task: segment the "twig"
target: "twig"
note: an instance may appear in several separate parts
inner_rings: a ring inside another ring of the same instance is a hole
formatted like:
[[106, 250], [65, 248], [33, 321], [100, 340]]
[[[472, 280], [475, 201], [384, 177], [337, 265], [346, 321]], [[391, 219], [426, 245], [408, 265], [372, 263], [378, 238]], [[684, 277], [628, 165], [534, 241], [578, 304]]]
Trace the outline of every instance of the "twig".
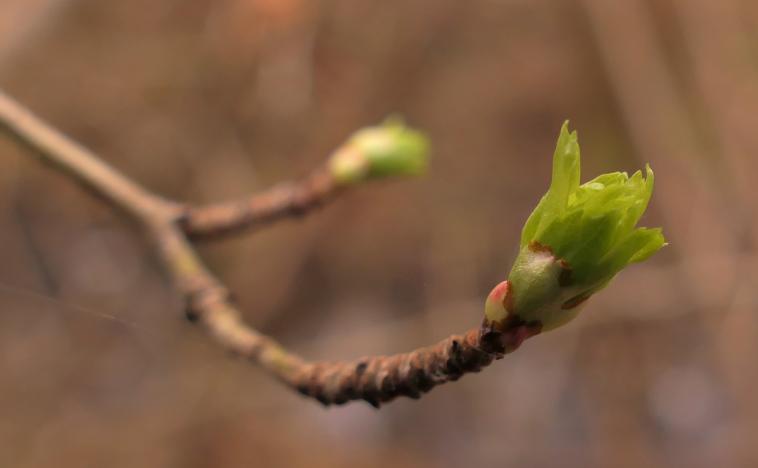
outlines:
[[187, 234], [193, 237], [214, 236], [238, 231], [250, 227], [256, 227], [288, 217], [304, 215], [312, 209], [324, 204], [339, 193], [340, 189], [327, 169], [320, 169], [313, 172], [300, 182], [280, 184], [262, 193], [254, 194], [244, 199], [200, 206], [191, 206], [187, 208], [180, 221], [181, 226]]
[[46, 124], [4, 93], [0, 91], [0, 127], [3, 127], [22, 144], [26, 146], [44, 162], [54, 167], [137, 219], [170, 218], [176, 214], [178, 206], [152, 194], [105, 163], [93, 153]]
[[371, 357], [349, 362], [307, 362], [244, 323], [226, 288], [207, 270], [185, 235], [217, 234], [304, 213], [337, 193], [337, 187], [327, 171], [317, 171], [300, 183], [283, 185], [241, 201], [201, 207], [194, 207], [168, 201], [151, 193], [104, 163], [94, 154], [50, 127], [0, 91], [0, 126], [37, 154], [40, 159], [109, 201], [141, 224], [154, 244], [161, 260], [176, 288], [186, 300], [187, 318], [202, 325], [211, 337], [223, 347], [260, 365], [290, 387], [325, 404], [340, 404], [353, 400], [364, 400], [375, 406], [399, 396], [417, 397], [439, 384], [456, 380], [465, 373], [475, 372], [519, 347], [523, 340], [539, 332], [538, 328], [523, 323], [511, 322], [497, 330], [486, 323], [462, 336], [453, 335], [435, 345], [399, 355]]

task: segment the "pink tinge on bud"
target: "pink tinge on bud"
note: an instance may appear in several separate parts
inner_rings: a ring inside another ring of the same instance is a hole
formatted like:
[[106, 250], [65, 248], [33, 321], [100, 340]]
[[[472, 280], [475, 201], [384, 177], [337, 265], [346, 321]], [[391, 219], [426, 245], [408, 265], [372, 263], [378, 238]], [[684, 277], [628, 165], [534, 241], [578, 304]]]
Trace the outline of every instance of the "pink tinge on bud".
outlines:
[[512, 305], [512, 300], [511, 283], [508, 281], [503, 281], [493, 288], [487, 297], [485, 304], [485, 313], [486, 319], [492, 322], [502, 322], [507, 319], [511, 313]]
[[493, 288], [488, 297], [488, 300], [501, 304], [504, 304], [504, 301], [508, 293], [510, 286], [507, 280], [500, 283]]

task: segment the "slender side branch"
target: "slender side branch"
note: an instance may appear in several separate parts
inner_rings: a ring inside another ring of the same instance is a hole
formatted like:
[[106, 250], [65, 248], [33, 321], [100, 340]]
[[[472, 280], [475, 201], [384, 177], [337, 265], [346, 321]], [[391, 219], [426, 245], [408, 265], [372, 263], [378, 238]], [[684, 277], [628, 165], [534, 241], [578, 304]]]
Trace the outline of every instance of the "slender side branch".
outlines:
[[[317, 171], [300, 184], [279, 186], [266, 193], [241, 201], [188, 209], [152, 194], [101, 161], [92, 153], [48, 126], [0, 91], [0, 126], [37, 154], [42, 161], [51, 165], [140, 221], [150, 239], [154, 242], [159, 257], [177, 289], [187, 301], [187, 318], [202, 325], [214, 341], [229, 350], [260, 365], [290, 387], [327, 405], [362, 399], [375, 406], [401, 396], [416, 398], [436, 385], [456, 380], [467, 372], [475, 372], [519, 347], [523, 340], [540, 332], [541, 324], [513, 320], [500, 323], [488, 322], [464, 335], [453, 335], [435, 345], [399, 355], [370, 357], [347, 362], [307, 362], [244, 323], [241, 313], [232, 302], [226, 288], [209, 272], [187, 239], [186, 234], [201, 235], [225, 232], [295, 214], [300, 214], [334, 196], [339, 185], [329, 171]], [[380, 174], [390, 166], [367, 167], [353, 165], [353, 155], [348, 155], [345, 176], [356, 179]], [[383, 142], [374, 149], [377, 139], [369, 133], [369, 141], [359, 139], [355, 145], [365, 145], [371, 158], [386, 164]], [[404, 167], [396, 160], [390, 159], [392, 171], [409, 171], [415, 167]], [[417, 137], [403, 134], [403, 138], [410, 138], [417, 145]], [[355, 147], [347, 147], [347, 151], [355, 152]], [[398, 127], [392, 131], [406, 132]]]
[[388, 119], [382, 125], [363, 129], [355, 133], [331, 154], [325, 165], [298, 183], [281, 184], [263, 193], [253, 195], [242, 200], [197, 207], [188, 207], [182, 217], [180, 223], [186, 233], [194, 237], [221, 234], [271, 222], [288, 216], [301, 216], [310, 210], [322, 204], [345, 189], [369, 180], [406, 175], [417, 175], [424, 171], [427, 163], [428, 141], [422, 133], [408, 128], [398, 119]]
[[197, 206], [170, 202], [148, 191], [101, 160], [92, 152], [48, 125], [10, 97], [0, 91], [0, 127], [4, 127], [15, 139], [38, 155], [43, 162], [57, 168], [96, 194], [105, 198], [111, 203], [136, 218], [155, 217], [179, 219], [182, 229], [190, 236], [197, 237], [218, 235], [273, 222], [289, 216], [301, 216], [310, 210], [323, 204], [340, 192], [339, 187], [330, 171], [324, 168], [318, 169], [301, 181], [294, 183], [283, 183], [262, 193], [257, 193], [243, 199]]
[[270, 223], [291, 216], [302, 216], [312, 209], [324, 204], [342, 191], [329, 170], [322, 168], [313, 172], [301, 181], [294, 183], [289, 182], [278, 185], [262, 193], [257, 193], [243, 199], [199, 206], [189, 206], [181, 218], [180, 223], [185, 232], [193, 237], [215, 236]]

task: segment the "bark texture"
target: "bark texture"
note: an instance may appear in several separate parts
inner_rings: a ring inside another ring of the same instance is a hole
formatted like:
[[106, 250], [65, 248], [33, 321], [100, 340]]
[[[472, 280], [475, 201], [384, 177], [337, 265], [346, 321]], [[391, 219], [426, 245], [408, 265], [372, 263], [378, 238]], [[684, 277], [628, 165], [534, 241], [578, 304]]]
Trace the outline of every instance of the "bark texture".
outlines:
[[485, 322], [480, 328], [470, 330], [462, 335], [453, 335], [431, 346], [396, 355], [368, 357], [346, 362], [306, 364], [296, 373], [292, 382], [300, 393], [316, 399], [325, 405], [343, 404], [353, 400], [364, 400], [375, 407], [401, 396], [417, 399], [437, 385], [457, 380], [466, 373], [477, 372], [520, 346], [524, 339], [539, 333], [539, 324], [530, 325], [512, 321], [504, 327], [496, 327]]

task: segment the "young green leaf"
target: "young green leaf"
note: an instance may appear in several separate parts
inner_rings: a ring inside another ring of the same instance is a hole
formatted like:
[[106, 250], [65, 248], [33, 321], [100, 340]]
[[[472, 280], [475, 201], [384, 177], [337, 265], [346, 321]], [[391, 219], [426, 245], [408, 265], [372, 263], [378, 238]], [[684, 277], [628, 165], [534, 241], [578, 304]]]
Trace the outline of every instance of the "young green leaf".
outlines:
[[562, 127], [553, 158], [553, 169], [550, 187], [528, 219], [522, 231], [519, 253], [508, 279], [508, 296], [499, 308], [489, 302], [486, 313], [488, 320], [502, 321], [504, 317], [516, 317], [521, 321], [541, 324], [543, 330], [554, 328], [568, 321], [577, 314], [579, 305], [596, 292], [606, 286], [617, 273], [630, 264], [645, 260], [666, 244], [661, 229], [635, 228], [645, 210], [652, 194], [654, 183], [653, 170], [647, 165], [645, 178], [639, 170], [630, 177], [622, 172], [603, 174], [590, 181], [580, 185], [580, 151], [576, 132], [569, 132], [566, 121]]

